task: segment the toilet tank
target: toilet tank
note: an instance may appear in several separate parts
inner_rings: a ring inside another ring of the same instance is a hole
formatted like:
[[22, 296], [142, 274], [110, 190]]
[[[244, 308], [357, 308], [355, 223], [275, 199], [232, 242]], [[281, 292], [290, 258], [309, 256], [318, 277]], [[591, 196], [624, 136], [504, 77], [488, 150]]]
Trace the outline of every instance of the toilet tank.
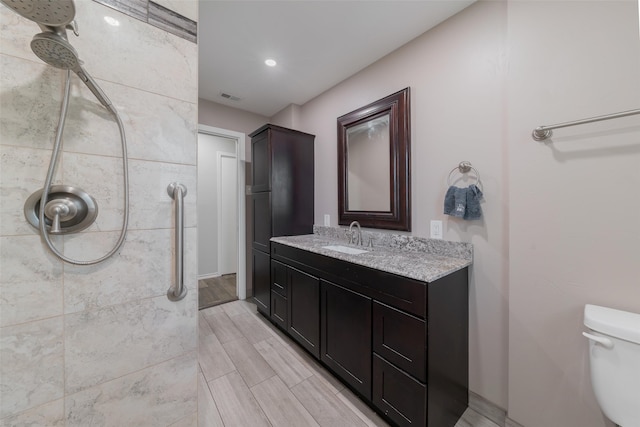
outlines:
[[587, 304], [584, 311], [584, 324], [590, 329], [601, 333], [602, 334], [621, 339], [640, 345], [640, 314], [632, 313], [605, 307]]
[[601, 409], [606, 416], [617, 424], [624, 427], [640, 427], [640, 314], [631, 313], [619, 310], [593, 305], [586, 305], [584, 312], [584, 324], [591, 330], [585, 335], [589, 340], [589, 348], [591, 379], [594, 392]]

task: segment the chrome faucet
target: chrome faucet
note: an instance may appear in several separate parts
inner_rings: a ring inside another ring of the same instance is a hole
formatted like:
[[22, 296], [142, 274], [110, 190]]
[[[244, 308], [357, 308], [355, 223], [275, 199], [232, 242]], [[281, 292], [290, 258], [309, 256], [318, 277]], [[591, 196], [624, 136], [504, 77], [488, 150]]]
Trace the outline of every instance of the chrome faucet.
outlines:
[[[354, 221], [350, 224], [349, 229], [350, 239], [349, 243], [351, 244], [362, 245], [362, 236], [360, 224], [359, 225], [358, 221]], [[358, 240], [354, 239], [354, 235], [352, 231], [352, 229], [354, 225], [356, 225], [358, 230], [357, 239]], [[353, 241], [356, 240], [355, 242]]]

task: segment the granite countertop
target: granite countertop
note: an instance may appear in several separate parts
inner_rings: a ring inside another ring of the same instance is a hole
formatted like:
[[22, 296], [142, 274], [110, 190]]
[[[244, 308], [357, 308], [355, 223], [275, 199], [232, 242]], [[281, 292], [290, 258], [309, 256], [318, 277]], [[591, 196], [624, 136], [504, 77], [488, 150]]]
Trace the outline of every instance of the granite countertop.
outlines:
[[[424, 244], [401, 248], [388, 246], [376, 246], [372, 248], [347, 244], [347, 240], [325, 235], [312, 234], [307, 235], [280, 237], [273, 237], [271, 241], [371, 268], [426, 282], [431, 282], [472, 264], [472, 250], [449, 250], [457, 245], [468, 245], [462, 247], [466, 249], [471, 245], [464, 243], [446, 242], [442, 245], [434, 245]], [[368, 251], [369, 252], [354, 255], [323, 248], [332, 245], [339, 245]], [[420, 239], [421, 243], [432, 241], [432, 239]], [[416, 239], [409, 236], [401, 236], [412, 241]]]

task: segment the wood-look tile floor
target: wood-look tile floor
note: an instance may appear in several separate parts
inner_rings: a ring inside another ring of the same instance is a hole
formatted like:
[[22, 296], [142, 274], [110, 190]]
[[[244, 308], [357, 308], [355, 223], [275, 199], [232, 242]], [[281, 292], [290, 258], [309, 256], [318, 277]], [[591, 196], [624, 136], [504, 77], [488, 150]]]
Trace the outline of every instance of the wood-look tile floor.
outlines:
[[[198, 423], [199, 427], [257, 427], [261, 426], [288, 427], [322, 426], [331, 427], [370, 426], [389, 426], [380, 417], [303, 350], [257, 313], [255, 304], [248, 301], [238, 300], [199, 311], [199, 328]], [[467, 410], [455, 427], [499, 427], [471, 409]]]
[[236, 273], [216, 277], [198, 280], [198, 303], [199, 309], [201, 309], [232, 301], [237, 299], [236, 280]]

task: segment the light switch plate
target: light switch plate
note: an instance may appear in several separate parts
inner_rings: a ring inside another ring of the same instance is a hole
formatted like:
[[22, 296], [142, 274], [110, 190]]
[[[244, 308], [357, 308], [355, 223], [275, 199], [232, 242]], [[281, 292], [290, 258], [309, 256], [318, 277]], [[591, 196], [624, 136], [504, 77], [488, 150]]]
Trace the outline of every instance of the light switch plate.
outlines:
[[431, 220], [430, 223], [430, 237], [434, 239], [442, 239], [443, 237], [443, 222], [440, 220]]
[[330, 227], [330, 215], [328, 214], [324, 214], [324, 226]]

